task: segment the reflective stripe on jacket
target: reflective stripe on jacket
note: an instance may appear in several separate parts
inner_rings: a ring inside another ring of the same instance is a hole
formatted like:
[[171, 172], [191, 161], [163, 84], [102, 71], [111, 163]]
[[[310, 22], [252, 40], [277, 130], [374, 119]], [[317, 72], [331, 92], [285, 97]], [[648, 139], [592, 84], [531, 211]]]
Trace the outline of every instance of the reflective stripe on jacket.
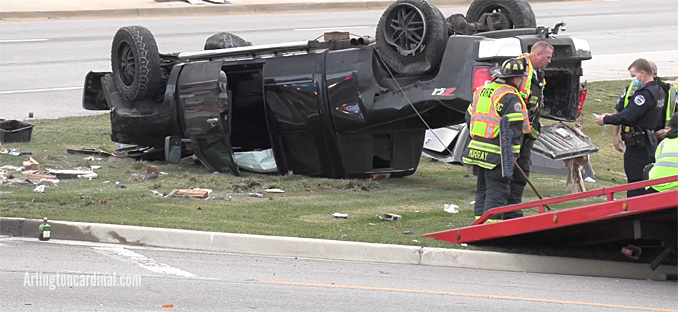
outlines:
[[666, 112], [665, 117], [664, 128], [669, 128], [669, 122], [672, 116], [672, 115], [676, 113], [676, 108], [678, 100], [677, 95], [678, 89], [678, 85], [672, 84], [670, 88], [666, 97], [667, 102], [666, 103]]
[[[484, 138], [493, 139], [497, 137], [499, 133], [499, 123], [501, 119], [496, 109], [498, 105], [503, 105], [500, 101], [506, 94], [514, 94], [519, 95], [515, 88], [508, 85], [493, 82], [475, 91], [473, 102], [469, 108], [469, 112], [471, 116], [470, 123], [470, 135], [473, 137], [479, 136]], [[520, 96], [522, 108], [522, 112], [517, 112], [506, 114], [510, 122], [523, 120], [522, 133], [530, 133], [531, 129], [525, 103]]]
[[[657, 179], [671, 176], [678, 175], [678, 137], [672, 138], [665, 138], [657, 147], [655, 155], [656, 161], [649, 173], [649, 179]], [[676, 189], [678, 189], [678, 181], [650, 186], [658, 191], [666, 191]]]
[[[531, 129], [525, 104], [517, 89], [511, 86], [493, 82], [481, 88], [478, 88], [474, 94], [473, 102], [468, 110], [470, 116], [469, 125], [469, 131], [472, 138], [468, 146], [466, 155], [462, 159], [463, 163], [469, 165], [476, 165], [490, 170], [500, 163], [500, 158], [501, 152], [499, 135], [500, 131], [500, 120], [505, 115], [510, 123], [520, 122], [523, 133], [529, 133]], [[514, 94], [521, 104], [515, 103], [516, 107], [507, 108], [503, 107], [502, 98], [509, 94]], [[513, 153], [519, 153], [521, 144], [511, 145]]]

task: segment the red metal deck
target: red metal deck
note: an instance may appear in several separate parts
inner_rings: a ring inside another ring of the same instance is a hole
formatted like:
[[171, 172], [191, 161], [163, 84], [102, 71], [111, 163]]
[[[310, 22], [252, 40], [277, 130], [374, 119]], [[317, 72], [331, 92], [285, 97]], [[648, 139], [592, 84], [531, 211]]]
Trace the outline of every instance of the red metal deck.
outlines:
[[[428, 234], [424, 236], [454, 243], [466, 243], [482, 245], [498, 245], [505, 246], [516, 244], [523, 246], [545, 244], [553, 247], [568, 246], [589, 246], [603, 244], [620, 246], [640, 240], [659, 242], [660, 247], [667, 239], [675, 243], [678, 215], [678, 190], [675, 190], [616, 200], [614, 198], [615, 193], [663, 183], [678, 181], [678, 175], [655, 180], [644, 181], [618, 186], [598, 189], [581, 193], [497, 208], [485, 214], [470, 226]], [[539, 214], [493, 223], [484, 223], [494, 214], [533, 208], [539, 207]], [[594, 197], [606, 196], [606, 201], [557, 211], [545, 211], [548, 205]]]

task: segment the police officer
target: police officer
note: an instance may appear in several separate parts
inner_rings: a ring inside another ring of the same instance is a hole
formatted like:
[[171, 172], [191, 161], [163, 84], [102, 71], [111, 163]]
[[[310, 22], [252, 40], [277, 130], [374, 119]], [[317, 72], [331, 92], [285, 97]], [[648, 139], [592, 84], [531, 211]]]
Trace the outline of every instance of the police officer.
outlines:
[[[650, 63], [645, 59], [639, 58], [628, 67], [633, 83], [639, 87], [634, 94], [630, 97], [628, 105], [617, 114], [606, 114], [596, 117], [596, 122], [599, 126], [605, 124], [622, 125], [621, 134], [626, 146], [624, 157], [624, 169], [629, 183], [643, 180], [643, 168], [654, 161], [654, 154], [657, 143], [657, 138], [654, 131], [659, 121], [663, 107], [664, 99], [663, 93], [652, 77], [652, 69]], [[627, 191], [627, 197], [639, 196], [647, 193], [645, 188]]]
[[[473, 101], [467, 110], [466, 117], [470, 134], [471, 140], [462, 157], [462, 162], [473, 167], [474, 174], [477, 175], [475, 210], [476, 219], [491, 209], [507, 205], [510, 192], [510, 182], [513, 176], [504, 176], [501, 164], [502, 155], [500, 125], [501, 117], [507, 117], [512, 135], [508, 146], [514, 159], [518, 157], [522, 141], [523, 134], [531, 131], [525, 104], [519, 94], [518, 88], [524, 79], [525, 68], [521, 62], [515, 59], [508, 59], [500, 66], [492, 68], [490, 72], [495, 78], [492, 82], [475, 90]], [[494, 217], [492, 221], [499, 220], [502, 216]], [[513, 162], [505, 165], [513, 166]]]
[[[615, 114], [621, 112], [624, 108], [628, 106], [629, 98], [634, 94], [638, 87], [637, 82], [635, 81], [631, 81], [628, 86], [623, 89], [620, 98], [619, 98], [615, 107]], [[613, 145], [616, 150], [622, 153], [625, 151], [625, 147], [623, 141], [621, 137], [621, 127], [618, 125], [612, 125], [612, 133]]]
[[[543, 70], [551, 63], [554, 47], [550, 44], [544, 41], [538, 41], [531, 48], [530, 53], [525, 53], [518, 57], [518, 60], [522, 61], [526, 68], [526, 79], [524, 79], [519, 88], [519, 92], [526, 104], [531, 127], [530, 133], [524, 135], [523, 141], [517, 163], [525, 174], [524, 176], [519, 170], [514, 170], [514, 175], [510, 185], [510, 193], [508, 205], [521, 203], [524, 191], [530, 171], [531, 155], [531, 150], [540, 133], [540, 111], [543, 106], [543, 91], [546, 83]], [[503, 219], [509, 219], [523, 216], [522, 211], [515, 211], [503, 214]]]
[[674, 82], [664, 82], [657, 74], [657, 68], [654, 62], [650, 61], [654, 71], [654, 79], [657, 83], [661, 89], [664, 94], [665, 98], [665, 103], [660, 121], [657, 127], [656, 132], [658, 139], [662, 140], [669, 131], [669, 123], [672, 115], [677, 112], [678, 96], [678, 85]]
[[[656, 160], [655, 164], [649, 172], [649, 179], [657, 179], [671, 176], [678, 175], [678, 113], [671, 116], [669, 123], [670, 127], [669, 130], [666, 134], [665, 139], [660, 142], [656, 150], [655, 156]], [[648, 187], [650, 192], [658, 192], [678, 189], [678, 182], [671, 182]]]

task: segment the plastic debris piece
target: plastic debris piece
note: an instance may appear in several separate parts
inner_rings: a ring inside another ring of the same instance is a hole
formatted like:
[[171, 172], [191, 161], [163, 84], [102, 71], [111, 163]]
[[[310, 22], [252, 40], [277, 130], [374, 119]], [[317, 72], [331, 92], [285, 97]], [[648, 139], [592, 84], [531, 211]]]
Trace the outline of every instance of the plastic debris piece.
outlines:
[[596, 180], [591, 177], [587, 177], [583, 180], [590, 183], [596, 183]]
[[377, 215], [381, 220], [386, 221], [396, 221], [402, 219], [402, 217], [401, 215], [386, 213], [388, 214]]
[[45, 193], [45, 190], [46, 186], [44, 185], [38, 185], [34, 190], [34, 192], [41, 193]]
[[450, 213], [458, 213], [459, 211], [459, 206], [454, 204], [444, 204], [444, 211]]
[[415, 232], [410, 230], [406, 230], [408, 231], [404, 231], [403, 234], [407, 235], [411, 235], [415, 234]]
[[342, 213], [336, 212], [332, 214], [333, 217], [338, 218], [348, 219], [349, 215], [345, 213]]
[[248, 193], [249, 196], [254, 197], [260, 198], [264, 198], [264, 194], [260, 193]]
[[281, 189], [277, 188], [270, 188], [272, 189], [267, 189], [263, 192], [274, 193], [284, 193], [285, 191]]

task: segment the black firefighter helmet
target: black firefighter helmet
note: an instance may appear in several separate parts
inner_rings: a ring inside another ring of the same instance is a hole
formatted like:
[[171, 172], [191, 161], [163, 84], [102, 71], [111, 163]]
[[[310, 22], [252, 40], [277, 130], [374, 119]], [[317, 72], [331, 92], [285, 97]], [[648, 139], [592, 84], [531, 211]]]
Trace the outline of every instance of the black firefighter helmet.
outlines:
[[503, 78], [520, 77], [525, 76], [525, 68], [523, 63], [515, 58], [505, 60], [502, 65], [494, 67], [490, 70], [490, 74], [495, 77], [499, 78]]

